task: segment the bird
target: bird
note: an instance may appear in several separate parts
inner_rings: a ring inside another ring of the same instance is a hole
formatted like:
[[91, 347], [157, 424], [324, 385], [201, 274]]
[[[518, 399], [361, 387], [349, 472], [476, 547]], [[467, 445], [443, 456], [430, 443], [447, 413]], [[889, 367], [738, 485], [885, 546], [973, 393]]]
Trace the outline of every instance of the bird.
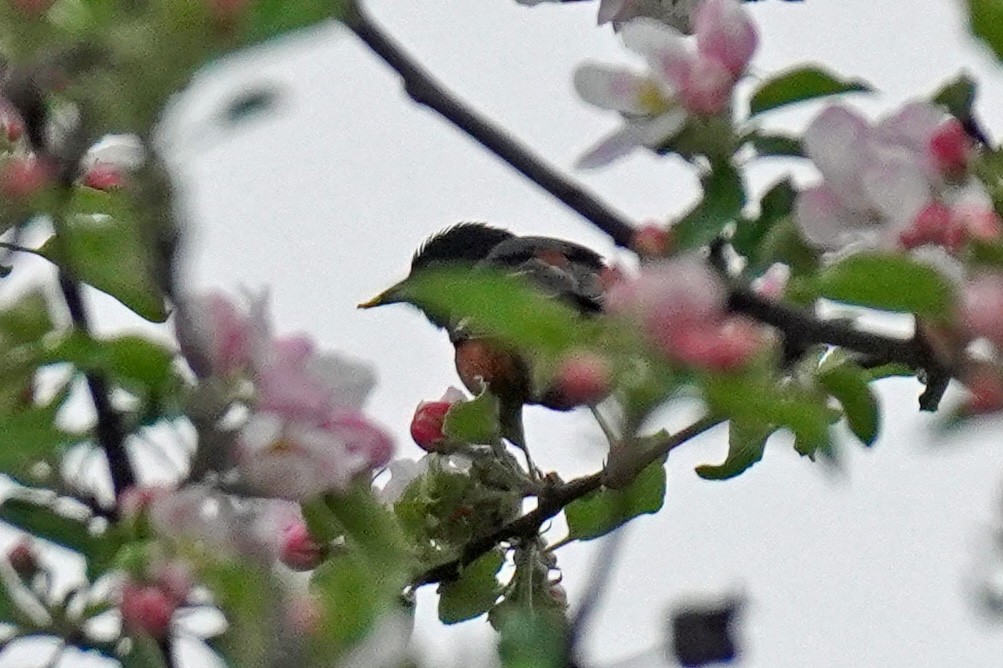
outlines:
[[478, 395], [484, 388], [498, 399], [501, 432], [504, 438], [528, 454], [522, 427], [522, 407], [527, 404], [541, 405], [556, 410], [565, 411], [576, 407], [555, 387], [534, 388], [531, 356], [501, 341], [471, 332], [463, 321], [456, 321], [409, 301], [400, 290], [411, 278], [427, 270], [451, 266], [476, 271], [485, 267], [524, 277], [540, 292], [573, 308], [583, 317], [595, 317], [604, 311], [604, 282], [607, 266], [602, 256], [589, 248], [563, 239], [541, 236], [519, 236], [504, 229], [479, 222], [463, 222], [444, 229], [425, 240], [413, 254], [409, 276], [358, 307], [367, 308], [404, 302], [419, 308], [433, 325], [446, 331], [455, 350], [454, 361], [459, 378], [470, 392]]

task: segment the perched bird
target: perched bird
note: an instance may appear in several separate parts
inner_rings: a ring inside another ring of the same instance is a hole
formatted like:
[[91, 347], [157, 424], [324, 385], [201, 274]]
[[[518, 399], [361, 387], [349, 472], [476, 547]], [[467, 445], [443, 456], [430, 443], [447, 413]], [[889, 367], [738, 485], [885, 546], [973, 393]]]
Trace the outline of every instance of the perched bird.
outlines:
[[[576, 309], [584, 316], [599, 314], [603, 309], [602, 273], [607, 268], [602, 257], [590, 249], [568, 241], [549, 237], [521, 236], [481, 223], [460, 223], [436, 234], [424, 242], [413, 255], [409, 276], [359, 307], [366, 308], [409, 301], [398, 291], [411, 277], [426, 269], [450, 266], [470, 267], [471, 271], [487, 267], [526, 277], [543, 293]], [[436, 326], [446, 330], [455, 349], [455, 362], [458, 375], [467, 389], [476, 394], [485, 387], [498, 398], [502, 435], [525, 452], [526, 448], [522, 430], [521, 411], [523, 404], [537, 404], [558, 410], [568, 410], [574, 407], [555, 387], [535, 389], [532, 382], [531, 359], [524, 353], [498, 340], [468, 331], [463, 322], [457, 322], [422, 309], [428, 319]]]

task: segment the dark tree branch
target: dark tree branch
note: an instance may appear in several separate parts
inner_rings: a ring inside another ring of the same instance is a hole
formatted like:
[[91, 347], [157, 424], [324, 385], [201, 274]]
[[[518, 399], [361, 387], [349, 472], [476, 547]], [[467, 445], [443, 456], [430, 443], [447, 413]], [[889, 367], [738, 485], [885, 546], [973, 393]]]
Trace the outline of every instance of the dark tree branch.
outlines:
[[852, 323], [842, 320], [828, 321], [819, 319], [808, 311], [764, 298], [747, 289], [735, 289], [729, 295], [728, 306], [730, 310], [774, 327], [782, 333], [787, 344], [797, 349], [803, 349], [813, 345], [826, 344], [846, 348], [867, 356], [870, 365], [893, 363], [901, 363], [915, 370], [923, 371], [926, 377], [927, 389], [920, 398], [920, 409], [926, 411], [935, 411], [953, 373], [948, 364], [939, 358], [919, 334], [907, 339], [882, 335], [856, 329]]
[[363, 42], [402, 77], [406, 93], [417, 103], [431, 108], [528, 178], [610, 236], [618, 246], [630, 248], [635, 227], [629, 220], [583, 188], [562, 175], [520, 142], [460, 101], [398, 46], [367, 13], [358, 0], [350, 0], [346, 24]]
[[[80, 160], [89, 144], [83, 121], [59, 152], [53, 150], [47, 143], [46, 68], [38, 66], [15, 70], [4, 85], [4, 94], [19, 113], [26, 126], [29, 143], [38, 159], [55, 166], [63, 203], [69, 201]], [[107, 458], [114, 491], [116, 497], [136, 482], [135, 473], [129, 461], [124, 442], [125, 436], [121, 418], [112, 405], [106, 380], [102, 373], [89, 371], [84, 374], [96, 412], [96, 437]], [[59, 258], [58, 282], [74, 326], [85, 335], [90, 335], [91, 329], [80, 283], [73, 274], [72, 258], [64, 241], [59, 218], [54, 219], [56, 251]]]
[[[452, 580], [458, 577], [463, 568], [501, 543], [521, 538], [531, 538], [537, 535], [544, 523], [555, 516], [569, 504], [603, 487], [608, 475], [607, 469], [548, 488], [538, 495], [538, 505], [534, 510], [506, 524], [493, 532], [466, 545], [460, 557], [434, 567], [418, 575], [412, 582], [412, 587]], [[649, 448], [638, 456], [630, 458], [628, 462], [618, 467], [615, 476], [618, 482], [633, 480], [649, 465], [666, 456], [669, 452], [719, 423], [720, 419], [707, 417], [698, 421]]]

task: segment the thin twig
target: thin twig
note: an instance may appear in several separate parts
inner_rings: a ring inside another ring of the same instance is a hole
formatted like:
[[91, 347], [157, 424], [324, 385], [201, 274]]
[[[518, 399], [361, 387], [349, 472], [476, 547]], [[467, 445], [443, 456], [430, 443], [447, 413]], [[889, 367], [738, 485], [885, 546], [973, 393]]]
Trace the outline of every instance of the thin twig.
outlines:
[[417, 103], [432, 109], [532, 181], [610, 236], [617, 245], [630, 248], [635, 226], [624, 216], [586, 190], [563, 175], [510, 135], [463, 103], [416, 62], [371, 18], [358, 0], [349, 0], [346, 24], [363, 42], [402, 77], [405, 91]]
[[[510, 522], [491, 533], [467, 544], [460, 557], [432, 568], [418, 575], [412, 582], [413, 587], [456, 579], [464, 567], [499, 544], [514, 539], [532, 537], [539, 533], [541, 526], [571, 503], [601, 488], [608, 472], [604, 470], [560, 484], [541, 492], [535, 509]], [[721, 419], [703, 418], [651, 447], [639, 456], [631, 459], [622, 469], [616, 472], [618, 481], [629, 481], [637, 477], [647, 466], [664, 457], [672, 450], [719, 423]]]

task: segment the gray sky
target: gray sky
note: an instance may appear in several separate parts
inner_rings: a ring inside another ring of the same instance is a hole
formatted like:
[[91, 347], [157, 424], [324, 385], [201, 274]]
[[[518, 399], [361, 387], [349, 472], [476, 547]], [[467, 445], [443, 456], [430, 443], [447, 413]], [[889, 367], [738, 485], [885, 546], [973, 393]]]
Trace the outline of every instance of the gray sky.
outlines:
[[[447, 340], [415, 312], [401, 306], [360, 313], [353, 306], [403, 276], [412, 250], [428, 235], [459, 220], [487, 220], [522, 233], [562, 235], [610, 255], [612, 245], [598, 232], [435, 116], [404, 99], [398, 79], [349, 34], [333, 27], [261, 51], [208, 74], [184, 97], [167, 133], [191, 190], [191, 287], [271, 286], [278, 331], [310, 331], [325, 345], [375, 361], [382, 381], [369, 408], [399, 437], [400, 456], [420, 456], [406, 430], [417, 401], [437, 397], [456, 380]], [[997, 666], [1003, 646], [1001, 628], [976, 614], [970, 598], [972, 580], [989, 558], [989, 529], [1000, 511], [999, 421], [986, 421], [933, 446], [933, 422], [915, 411], [918, 383], [893, 379], [880, 385], [885, 434], [870, 452], [846, 441], [843, 472], [834, 476], [796, 455], [785, 438], [775, 438], [761, 463], [732, 482], [703, 482], [693, 472], [694, 465], [722, 460], [726, 447], [721, 430], [672, 452], [665, 509], [633, 523], [610, 590], [587, 638], [588, 657], [604, 665], [648, 651], [661, 641], [665, 609], [679, 599], [741, 591], [751, 599], [742, 627], [747, 666]], [[429, 0], [419, 3], [372, 2], [372, 12], [443, 81], [564, 170], [617, 120], [576, 100], [569, 77], [579, 61], [632, 62], [610, 30], [595, 28], [595, 3], [525, 8], [510, 0]], [[768, 0], [749, 6], [761, 28], [761, 45], [753, 70], [763, 76], [805, 60], [820, 60], [841, 74], [866, 78], [882, 92], [860, 105], [872, 112], [931, 91], [961, 68], [972, 70], [982, 83], [979, 108], [993, 136], [1003, 130], [1003, 121], [991, 112], [1003, 108], [1003, 79], [990, 60], [965, 37], [954, 3], [944, 0], [875, 3], [863, 0], [795, 3]], [[577, 175], [611, 203], [637, 219], [662, 218], [684, 211], [696, 197], [694, 172], [677, 159], [640, 154], [609, 169]], [[529, 415], [529, 438], [537, 463], [568, 478], [597, 469], [602, 459], [601, 434], [585, 414], [550, 414], [541, 410]], [[417, 636], [438, 665], [472, 665], [493, 635], [483, 619], [444, 629], [435, 619], [434, 597], [426, 590], [419, 598]], [[211, 129], [212, 117], [243, 84], [276, 83], [284, 92], [279, 113], [222, 136]], [[573, 604], [589, 576], [592, 543], [567, 546], [558, 553]], [[755, 166], [750, 184], [760, 189], [788, 166], [778, 163]], [[109, 327], [134, 324], [110, 300], [98, 299]], [[774, 124], [801, 127], [813, 107], [777, 115]], [[672, 413], [663, 425], [683, 426], [686, 415]]]

